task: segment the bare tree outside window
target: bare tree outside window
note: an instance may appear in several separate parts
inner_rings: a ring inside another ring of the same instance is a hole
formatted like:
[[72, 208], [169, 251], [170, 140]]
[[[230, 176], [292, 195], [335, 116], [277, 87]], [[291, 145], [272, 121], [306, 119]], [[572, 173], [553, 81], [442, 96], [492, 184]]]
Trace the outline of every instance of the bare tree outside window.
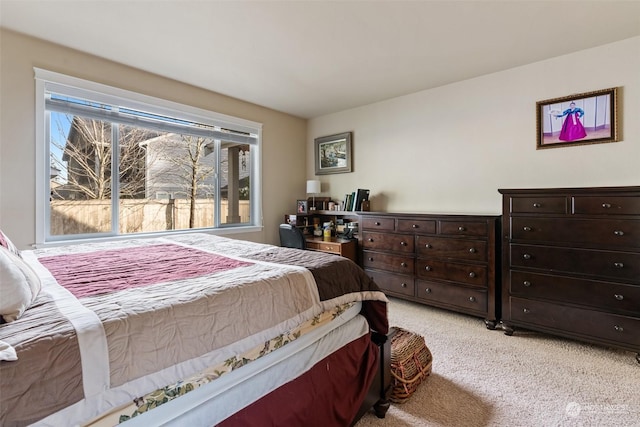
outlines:
[[[66, 138], [52, 138], [52, 163], [66, 179], [66, 183], [53, 189], [52, 196], [59, 199], [105, 200], [111, 198], [112, 184], [112, 125], [107, 122], [75, 116], [70, 120], [68, 115], [57, 114], [55, 126], [59, 133], [69, 128]], [[121, 185], [120, 192], [122, 198], [144, 198], [145, 150], [140, 143], [158, 134], [148, 130], [120, 125], [119, 142], [119, 163], [118, 171]], [[55, 153], [62, 153], [61, 157]]]
[[[147, 181], [147, 197], [158, 197], [159, 194], [171, 200], [188, 200], [188, 226], [175, 228], [193, 228], [197, 227], [198, 200], [207, 201], [213, 206], [213, 200], [215, 192], [214, 177], [215, 156], [210, 147], [214, 145], [214, 139], [187, 135], [168, 133], [146, 142], [148, 152]], [[175, 202], [171, 202], [175, 206]]]

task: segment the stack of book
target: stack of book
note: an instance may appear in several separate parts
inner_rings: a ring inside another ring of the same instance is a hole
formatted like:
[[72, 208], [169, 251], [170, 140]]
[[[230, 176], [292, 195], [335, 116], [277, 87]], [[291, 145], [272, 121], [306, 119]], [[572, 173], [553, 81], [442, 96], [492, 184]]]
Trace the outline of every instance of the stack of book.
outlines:
[[370, 190], [366, 189], [357, 189], [357, 191], [345, 195], [344, 207], [344, 211], [358, 211], [362, 210], [362, 201], [368, 201], [369, 199]]

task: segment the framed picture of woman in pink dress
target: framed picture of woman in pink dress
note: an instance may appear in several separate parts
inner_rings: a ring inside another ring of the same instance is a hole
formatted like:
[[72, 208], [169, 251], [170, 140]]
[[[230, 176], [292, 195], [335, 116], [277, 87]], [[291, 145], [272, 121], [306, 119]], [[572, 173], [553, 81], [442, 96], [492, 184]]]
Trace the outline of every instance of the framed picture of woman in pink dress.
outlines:
[[618, 133], [617, 88], [607, 89], [540, 101], [536, 103], [537, 113], [537, 149], [611, 142], [618, 142]]

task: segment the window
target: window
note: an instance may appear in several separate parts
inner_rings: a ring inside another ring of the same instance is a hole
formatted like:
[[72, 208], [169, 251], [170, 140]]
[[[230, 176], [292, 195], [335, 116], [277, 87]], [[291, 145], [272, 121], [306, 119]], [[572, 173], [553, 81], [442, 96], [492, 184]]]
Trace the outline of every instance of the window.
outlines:
[[256, 123], [42, 70], [36, 68], [38, 161], [38, 209], [37, 243], [43, 243], [64, 240], [214, 228], [218, 232], [249, 231], [260, 226], [259, 161], [261, 125]]

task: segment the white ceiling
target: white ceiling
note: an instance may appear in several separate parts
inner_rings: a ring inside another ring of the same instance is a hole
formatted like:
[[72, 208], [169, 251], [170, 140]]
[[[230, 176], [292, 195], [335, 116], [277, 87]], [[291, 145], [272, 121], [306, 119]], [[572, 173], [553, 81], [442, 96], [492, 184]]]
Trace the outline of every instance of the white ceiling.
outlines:
[[640, 1], [540, 1], [395, 1], [311, 1], [119, 0], [0, 0], [0, 26], [54, 42], [140, 69], [304, 118], [310, 118], [514, 67], [640, 35]]

